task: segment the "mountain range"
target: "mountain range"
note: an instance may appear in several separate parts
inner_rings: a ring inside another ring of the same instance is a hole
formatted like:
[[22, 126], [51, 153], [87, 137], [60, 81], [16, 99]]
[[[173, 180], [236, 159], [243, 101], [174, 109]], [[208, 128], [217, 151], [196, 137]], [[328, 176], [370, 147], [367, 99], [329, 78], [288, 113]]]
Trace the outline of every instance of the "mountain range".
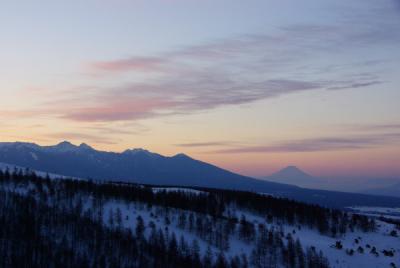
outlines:
[[[346, 193], [333, 191], [307, 189], [292, 185], [257, 179], [237, 174], [210, 164], [192, 158], [184, 154], [177, 154], [173, 156], [165, 156], [142, 149], [128, 149], [121, 153], [101, 151], [96, 150], [85, 143], [78, 146], [66, 141], [50, 146], [41, 146], [33, 143], [15, 142], [6, 142], [0, 143], [0, 162], [29, 168], [35, 170], [79, 178], [88, 178], [109, 181], [115, 181], [159, 185], [217, 188], [251, 191], [269, 194], [332, 207], [359, 206], [400, 206], [400, 198], [373, 196], [365, 194]], [[287, 174], [298, 173], [297, 169], [292, 166], [280, 173]]]

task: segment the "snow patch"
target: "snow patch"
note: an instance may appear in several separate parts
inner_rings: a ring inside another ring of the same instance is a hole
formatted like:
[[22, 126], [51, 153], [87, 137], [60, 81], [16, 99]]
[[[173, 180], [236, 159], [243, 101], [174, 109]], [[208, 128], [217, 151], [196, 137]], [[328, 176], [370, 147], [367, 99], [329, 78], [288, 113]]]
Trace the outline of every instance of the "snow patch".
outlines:
[[37, 155], [33, 152], [30, 152], [30, 156], [31, 155], [33, 159], [37, 161], [39, 159]]
[[208, 193], [206, 192], [189, 188], [171, 187], [152, 187], [152, 191], [155, 193], [164, 191], [169, 192], [181, 192], [197, 194]]

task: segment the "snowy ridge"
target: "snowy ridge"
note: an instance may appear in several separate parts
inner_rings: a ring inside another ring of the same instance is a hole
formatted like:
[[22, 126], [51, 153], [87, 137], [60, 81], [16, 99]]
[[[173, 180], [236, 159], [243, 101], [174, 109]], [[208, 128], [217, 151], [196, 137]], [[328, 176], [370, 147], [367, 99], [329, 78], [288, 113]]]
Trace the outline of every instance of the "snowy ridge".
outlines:
[[0, 170], [3, 171], [9, 170], [11, 172], [14, 170], [21, 170], [25, 172], [26, 171], [35, 173], [37, 176], [42, 177], [47, 177], [47, 176], [51, 179], [74, 179], [78, 180], [82, 178], [70, 177], [72, 176], [66, 176], [58, 174], [51, 173], [35, 170], [29, 168], [0, 162]]
[[197, 194], [203, 194], [208, 192], [206, 192], [194, 189], [182, 187], [152, 187], [153, 192], [155, 192], [155, 193], [164, 191], [169, 192], [181, 192]]
[[396, 208], [378, 207], [360, 207], [354, 206], [356, 207], [348, 207], [349, 210], [359, 214], [377, 217], [381, 217], [382, 216], [387, 218], [398, 219], [400, 220], [400, 208]]

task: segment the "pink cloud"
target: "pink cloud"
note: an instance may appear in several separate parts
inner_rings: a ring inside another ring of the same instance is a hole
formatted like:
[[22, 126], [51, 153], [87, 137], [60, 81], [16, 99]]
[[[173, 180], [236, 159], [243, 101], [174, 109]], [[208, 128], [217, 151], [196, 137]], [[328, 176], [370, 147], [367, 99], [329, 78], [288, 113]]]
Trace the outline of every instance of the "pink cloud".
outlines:
[[117, 144], [114, 140], [110, 138], [106, 138], [102, 136], [89, 134], [82, 133], [66, 132], [58, 132], [54, 133], [46, 134], [45, 136], [50, 138], [54, 138], [60, 140], [71, 140], [69, 139], [82, 141], [83, 140], [90, 141], [103, 144]]
[[99, 121], [115, 121], [132, 120], [146, 118], [154, 115], [163, 109], [167, 109], [175, 105], [173, 102], [156, 98], [143, 99], [135, 98], [134, 99], [121, 101], [117, 100], [112, 100], [106, 103], [88, 107], [77, 108], [70, 112], [64, 110], [64, 114], [60, 117], [76, 121], [88, 121], [92, 122]]
[[[238, 105], [300, 92], [313, 90], [350, 89], [377, 85], [383, 82], [375, 72], [353, 72], [354, 65], [360, 62], [351, 62], [335, 76], [318, 77], [313, 74], [326, 70], [327, 65], [318, 65], [303, 66], [303, 59], [309, 59], [316, 51], [323, 52], [330, 43], [325, 42], [324, 30], [330, 31], [332, 27], [322, 27], [304, 26], [302, 27], [282, 29], [273, 35], [246, 35], [235, 38], [181, 48], [176, 50], [145, 57], [131, 57], [106, 61], [99, 61], [89, 64], [94, 74], [113, 73], [121, 73], [131, 71], [152, 72], [162, 72], [160, 76], [148, 78], [136, 77], [121, 81], [116, 80], [111, 84], [102, 84], [103, 81], [95, 81], [96, 84], [74, 87], [70, 89], [62, 88], [36, 91], [35, 97], [41, 99], [41, 103], [26, 111], [6, 111], [9, 117], [11, 112], [16, 116], [47, 116], [85, 122], [106, 122], [134, 120], [169, 114], [183, 114], [230, 105]], [[298, 74], [300, 69], [305, 70], [299, 78]], [[335, 43], [329, 51], [336, 51]], [[344, 27], [345, 36], [350, 35]], [[51, 94], [56, 89], [58, 94]], [[345, 73], [346, 80], [342, 80]], [[305, 38], [298, 39], [299, 35]]]
[[158, 71], [162, 68], [162, 64], [166, 62], [166, 58], [148, 57], [133, 57], [129, 58], [107, 61], [100, 61], [94, 62], [90, 64], [91, 69], [95, 71], [117, 72], [132, 71]]

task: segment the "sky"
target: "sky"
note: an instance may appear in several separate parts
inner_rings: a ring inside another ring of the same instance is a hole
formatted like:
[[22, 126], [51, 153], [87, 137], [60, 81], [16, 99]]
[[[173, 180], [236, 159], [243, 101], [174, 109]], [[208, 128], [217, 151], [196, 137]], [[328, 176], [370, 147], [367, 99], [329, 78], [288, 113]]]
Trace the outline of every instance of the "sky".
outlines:
[[274, 0], [212, 0], [151, 0], [21, 1], [2, 1], [0, 9], [0, 141], [26, 141], [46, 145], [68, 140], [77, 144], [84, 142], [98, 149], [117, 152], [130, 148], [143, 148], [166, 155], [185, 153], [193, 157], [245, 175], [262, 177], [288, 165], [296, 165], [316, 176], [342, 178], [400, 177], [400, 0], [306, 0], [302, 1]]

